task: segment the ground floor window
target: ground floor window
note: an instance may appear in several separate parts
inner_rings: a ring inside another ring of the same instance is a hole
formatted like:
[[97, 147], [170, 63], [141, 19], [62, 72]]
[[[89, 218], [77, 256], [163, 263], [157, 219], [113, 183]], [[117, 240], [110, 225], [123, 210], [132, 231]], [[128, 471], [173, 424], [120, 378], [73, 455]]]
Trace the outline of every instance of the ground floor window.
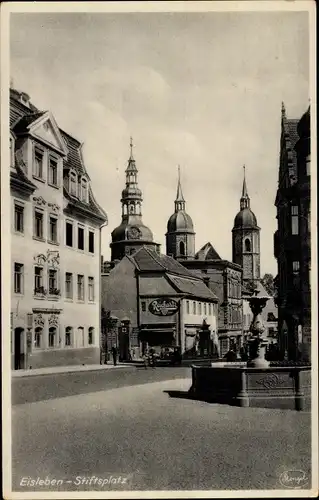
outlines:
[[37, 327], [35, 330], [34, 345], [35, 348], [41, 348], [43, 345], [43, 330], [41, 327]]
[[94, 344], [94, 327], [90, 327], [88, 331], [88, 344], [90, 345]]
[[78, 327], [78, 334], [77, 343], [78, 347], [84, 347], [84, 328], [82, 327]]
[[72, 344], [72, 327], [67, 327], [65, 330], [65, 346], [71, 346]]
[[50, 327], [49, 330], [49, 347], [55, 347], [56, 345], [57, 332], [55, 327]]

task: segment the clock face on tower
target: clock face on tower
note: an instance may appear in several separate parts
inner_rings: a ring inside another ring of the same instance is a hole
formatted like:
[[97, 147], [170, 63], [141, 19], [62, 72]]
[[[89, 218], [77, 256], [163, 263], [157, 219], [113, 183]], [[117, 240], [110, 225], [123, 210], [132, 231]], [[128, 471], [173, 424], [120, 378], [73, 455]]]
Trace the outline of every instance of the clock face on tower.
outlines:
[[127, 235], [128, 239], [140, 239], [141, 235], [141, 233], [138, 227], [129, 227], [127, 231]]

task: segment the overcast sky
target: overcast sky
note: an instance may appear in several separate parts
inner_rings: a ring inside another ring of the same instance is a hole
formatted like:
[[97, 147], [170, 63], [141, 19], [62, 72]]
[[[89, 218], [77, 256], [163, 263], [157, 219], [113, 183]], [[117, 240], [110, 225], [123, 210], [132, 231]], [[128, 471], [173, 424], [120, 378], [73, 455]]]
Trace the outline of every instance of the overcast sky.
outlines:
[[277, 187], [281, 102], [285, 102], [288, 117], [299, 118], [309, 105], [308, 48], [308, 13], [212, 13], [62, 14], [12, 14], [11, 19], [11, 74], [16, 88], [27, 92], [36, 106], [43, 110], [50, 109], [61, 127], [84, 143], [83, 152], [95, 196], [108, 215], [110, 225], [103, 230], [102, 251], [106, 259], [110, 257], [110, 233], [121, 221], [120, 196], [125, 183], [124, 171], [129, 154], [129, 136], [133, 136], [135, 157], [139, 171], [139, 184], [144, 194], [143, 221], [152, 229], [155, 241], [160, 242], [164, 253], [167, 220], [173, 212], [177, 178], [177, 164], [181, 166], [182, 183], [187, 212], [192, 216], [196, 233], [196, 250], [210, 240], [222, 258], [232, 260], [231, 232], [234, 218], [239, 209], [244, 163], [251, 204], [261, 230], [261, 272], [277, 272], [273, 251], [273, 234], [276, 229], [274, 201]]

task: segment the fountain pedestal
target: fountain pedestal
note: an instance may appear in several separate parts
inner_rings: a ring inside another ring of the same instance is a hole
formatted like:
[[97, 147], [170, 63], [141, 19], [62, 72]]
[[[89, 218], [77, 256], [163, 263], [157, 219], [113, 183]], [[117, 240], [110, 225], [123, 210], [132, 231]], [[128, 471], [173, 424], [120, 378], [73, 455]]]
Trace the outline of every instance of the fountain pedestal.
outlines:
[[250, 307], [253, 313], [253, 319], [250, 328], [251, 336], [248, 340], [249, 346], [249, 360], [246, 366], [264, 368], [269, 366], [269, 363], [266, 359], [266, 347], [268, 343], [267, 339], [262, 338], [262, 335], [265, 329], [262, 322], [261, 313], [267, 302], [269, 298], [268, 296], [260, 296], [254, 295], [248, 299]]

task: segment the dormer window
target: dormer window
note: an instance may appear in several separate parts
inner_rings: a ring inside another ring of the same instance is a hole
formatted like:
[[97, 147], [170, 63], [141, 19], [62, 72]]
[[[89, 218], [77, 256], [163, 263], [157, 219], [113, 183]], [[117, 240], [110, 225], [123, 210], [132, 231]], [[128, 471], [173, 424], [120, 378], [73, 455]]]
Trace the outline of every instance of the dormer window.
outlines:
[[86, 204], [88, 201], [88, 183], [86, 179], [84, 178], [81, 179], [80, 190], [80, 197], [81, 201], [85, 202]]
[[69, 180], [70, 182], [69, 186], [70, 194], [73, 196], [77, 196], [77, 183], [76, 176], [75, 172], [70, 172], [70, 176]]

